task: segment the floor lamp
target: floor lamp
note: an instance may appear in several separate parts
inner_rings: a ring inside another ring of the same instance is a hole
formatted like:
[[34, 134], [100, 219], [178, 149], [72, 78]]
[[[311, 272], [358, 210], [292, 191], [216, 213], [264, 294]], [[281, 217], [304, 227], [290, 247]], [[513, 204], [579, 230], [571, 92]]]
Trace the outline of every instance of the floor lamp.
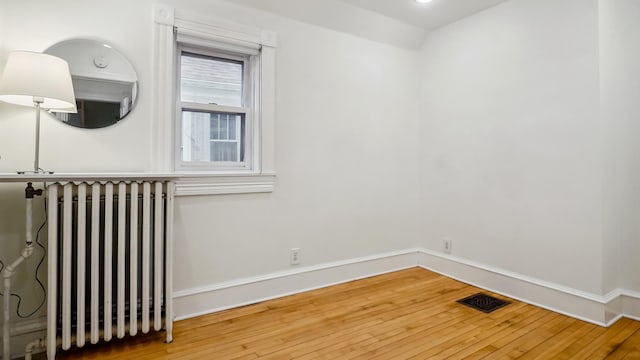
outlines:
[[[47, 173], [39, 167], [39, 145], [40, 117], [41, 109], [52, 109], [57, 111], [76, 112], [75, 99], [71, 76], [67, 62], [54, 56], [38, 53], [22, 51], [17, 51], [9, 54], [6, 65], [0, 79], [0, 101], [25, 106], [35, 107], [36, 117], [34, 173]], [[34, 253], [32, 222], [33, 216], [32, 206], [33, 198], [42, 194], [42, 190], [34, 188], [29, 182], [25, 190], [26, 206], [26, 244], [19, 258], [5, 267], [2, 274], [4, 285], [3, 310], [3, 359], [10, 360], [10, 310], [11, 278], [18, 266]], [[28, 171], [18, 171], [18, 173], [25, 173]]]

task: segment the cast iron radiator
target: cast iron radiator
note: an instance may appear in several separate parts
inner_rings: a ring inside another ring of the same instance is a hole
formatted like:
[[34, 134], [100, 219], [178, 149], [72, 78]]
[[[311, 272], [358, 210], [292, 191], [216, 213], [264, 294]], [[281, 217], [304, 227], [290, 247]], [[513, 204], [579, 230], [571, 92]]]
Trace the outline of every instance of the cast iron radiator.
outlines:
[[81, 348], [88, 342], [92, 344], [166, 329], [168, 342], [172, 341], [171, 292], [172, 288], [169, 263], [171, 258], [169, 245], [173, 210], [173, 183], [166, 181], [107, 181], [103, 182], [82, 182], [56, 183], [47, 187], [49, 272], [48, 297], [47, 352], [52, 359], [58, 349], [67, 350], [74, 346]]

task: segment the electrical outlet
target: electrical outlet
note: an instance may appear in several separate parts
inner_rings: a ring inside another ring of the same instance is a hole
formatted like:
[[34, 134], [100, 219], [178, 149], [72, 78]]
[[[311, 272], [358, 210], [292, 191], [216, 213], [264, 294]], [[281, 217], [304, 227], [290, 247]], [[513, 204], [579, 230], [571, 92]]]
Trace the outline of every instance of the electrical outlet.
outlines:
[[300, 248], [292, 248], [290, 254], [290, 264], [293, 265], [299, 265], [300, 263]]
[[448, 238], [444, 238], [446, 239], [443, 239], [443, 251], [447, 254], [451, 254], [452, 250], [452, 240]]

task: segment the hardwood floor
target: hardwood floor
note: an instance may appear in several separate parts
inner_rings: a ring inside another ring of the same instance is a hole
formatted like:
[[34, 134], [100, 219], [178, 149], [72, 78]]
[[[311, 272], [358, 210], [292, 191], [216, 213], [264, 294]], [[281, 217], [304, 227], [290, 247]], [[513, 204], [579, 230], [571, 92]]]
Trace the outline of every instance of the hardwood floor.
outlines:
[[401, 271], [187, 320], [176, 323], [173, 344], [162, 343], [163, 333], [61, 354], [57, 359], [225, 359], [394, 359], [622, 359], [640, 359], [640, 322], [624, 319], [607, 329], [516, 301], [490, 314], [486, 314], [455, 302], [481, 290], [420, 268]]

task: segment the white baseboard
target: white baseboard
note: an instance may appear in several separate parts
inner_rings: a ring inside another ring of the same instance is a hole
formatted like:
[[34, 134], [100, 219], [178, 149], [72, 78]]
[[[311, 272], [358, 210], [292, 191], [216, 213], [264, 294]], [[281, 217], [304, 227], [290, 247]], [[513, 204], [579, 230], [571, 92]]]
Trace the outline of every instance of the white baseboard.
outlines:
[[179, 320], [260, 302], [337, 284], [418, 266], [483, 289], [569, 316], [602, 326], [610, 326], [623, 316], [640, 320], [640, 293], [621, 290], [617, 290], [605, 295], [597, 295], [460, 258], [420, 248], [394, 252], [309, 267], [305, 267], [266, 275], [217, 284], [211, 286], [174, 292], [174, 313]]
[[[26, 346], [33, 341], [42, 338], [46, 338], [46, 317], [40, 317], [36, 318], [16, 321], [12, 326], [11, 335], [11, 358], [14, 359], [24, 357]], [[45, 349], [37, 349], [37, 352], [43, 352]], [[1, 335], [0, 339], [2, 339]]]
[[631, 319], [640, 321], [640, 292], [636, 292], [627, 290], [622, 290], [620, 293], [621, 313], [626, 317]]
[[444, 275], [480, 288], [556, 312], [606, 327], [612, 319], [605, 317], [605, 305], [610, 299], [578, 290], [532, 278], [463, 259], [430, 251], [422, 248], [419, 253], [419, 265], [424, 268]]
[[401, 251], [331, 263], [317, 266], [306, 267], [250, 278], [213, 285], [213, 286], [174, 292], [174, 312], [176, 320], [179, 320], [264, 301], [355, 280], [417, 266], [417, 248]]

